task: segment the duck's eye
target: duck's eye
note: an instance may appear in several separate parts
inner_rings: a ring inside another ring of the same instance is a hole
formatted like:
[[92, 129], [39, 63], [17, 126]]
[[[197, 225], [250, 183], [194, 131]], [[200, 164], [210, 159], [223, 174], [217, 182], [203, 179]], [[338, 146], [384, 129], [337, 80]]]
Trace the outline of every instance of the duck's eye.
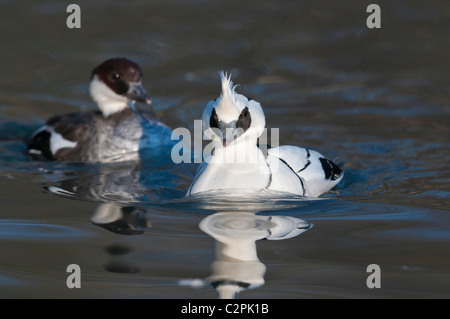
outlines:
[[211, 128], [219, 128], [219, 120], [217, 115], [215, 109], [213, 109], [211, 115], [210, 119], [210, 123], [209, 123]]
[[251, 125], [251, 116], [247, 106], [242, 111], [238, 118], [236, 122], [236, 128], [242, 128], [245, 132]]
[[120, 78], [120, 74], [117, 72], [115, 72], [111, 74], [112, 79], [115, 80], [119, 80]]

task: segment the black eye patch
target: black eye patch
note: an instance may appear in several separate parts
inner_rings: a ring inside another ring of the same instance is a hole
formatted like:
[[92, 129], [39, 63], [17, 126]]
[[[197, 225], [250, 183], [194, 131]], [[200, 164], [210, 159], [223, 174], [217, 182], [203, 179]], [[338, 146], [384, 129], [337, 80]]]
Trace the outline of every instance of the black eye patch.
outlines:
[[129, 90], [129, 86], [125, 81], [121, 80], [118, 80], [111, 84], [111, 85], [114, 89], [115, 92], [121, 95], [125, 94]]
[[115, 81], [120, 79], [121, 77], [119, 73], [115, 71], [114, 71], [110, 73], [110, 77], [112, 81]]
[[236, 128], [242, 128], [245, 132], [251, 125], [251, 116], [247, 106], [242, 111], [237, 121], [236, 122]]
[[112, 71], [107, 78], [108, 85], [118, 94], [121, 95], [125, 94], [129, 90], [129, 86], [126, 81], [123, 80], [119, 72], [115, 71]]
[[211, 114], [210, 121], [209, 123], [211, 128], [219, 128], [219, 120], [217, 115], [215, 109], [213, 109]]

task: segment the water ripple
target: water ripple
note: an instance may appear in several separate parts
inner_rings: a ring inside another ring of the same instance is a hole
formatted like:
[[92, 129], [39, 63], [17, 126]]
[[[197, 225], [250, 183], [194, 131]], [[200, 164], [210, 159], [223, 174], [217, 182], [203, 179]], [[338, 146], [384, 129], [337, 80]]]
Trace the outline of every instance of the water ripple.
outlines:
[[67, 226], [51, 224], [46, 224], [36, 223], [32, 221], [14, 220], [0, 220], [0, 239], [17, 240], [28, 240], [32, 239], [43, 240], [49, 240], [51, 241], [56, 240], [72, 239], [90, 236], [91, 233]]

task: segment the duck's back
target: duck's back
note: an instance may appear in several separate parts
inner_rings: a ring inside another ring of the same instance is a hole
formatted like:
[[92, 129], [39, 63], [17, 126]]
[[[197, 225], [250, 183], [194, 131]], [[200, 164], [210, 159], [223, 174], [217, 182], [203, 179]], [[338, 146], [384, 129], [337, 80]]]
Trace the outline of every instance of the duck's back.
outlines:
[[[278, 170], [282, 176], [279, 178], [283, 180], [285, 176], [290, 175], [297, 176], [300, 182], [301, 190], [300, 194], [306, 196], [317, 197], [327, 192], [340, 182], [343, 176], [343, 172], [338, 166], [318, 152], [313, 150], [308, 149], [295, 146], [286, 145], [275, 148], [269, 149], [268, 154], [268, 162], [272, 164], [275, 163], [285, 170]], [[290, 169], [290, 173], [286, 174], [286, 168]], [[278, 177], [274, 175], [274, 180]]]
[[[46, 124], [32, 135], [28, 144], [28, 152], [33, 159], [42, 160], [73, 161], [92, 162], [111, 161], [136, 158], [139, 150], [146, 138], [144, 132], [147, 127], [160, 125], [153, 113], [141, 111], [137, 112], [128, 108], [105, 118], [100, 111], [72, 113], [54, 117], [48, 120]], [[169, 134], [162, 131], [161, 134]]]

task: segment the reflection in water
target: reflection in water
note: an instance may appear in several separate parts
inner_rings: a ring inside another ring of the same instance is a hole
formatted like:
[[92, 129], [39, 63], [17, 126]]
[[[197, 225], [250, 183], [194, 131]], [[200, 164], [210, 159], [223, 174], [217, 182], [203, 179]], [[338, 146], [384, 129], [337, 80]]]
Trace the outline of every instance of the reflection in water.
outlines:
[[[264, 239], [271, 240], [279, 240], [290, 239], [313, 227], [309, 222], [290, 216], [275, 216], [259, 215], [255, 213], [264, 211], [271, 207], [285, 208], [305, 203], [288, 196], [286, 201], [282, 200], [278, 202], [271, 200], [264, 192], [263, 197], [266, 201], [252, 200], [244, 194], [236, 195], [212, 193], [209, 199], [192, 197], [200, 209], [216, 212], [202, 219], [198, 227], [215, 240], [214, 251], [215, 259], [211, 266], [211, 275], [203, 280], [180, 280], [178, 284], [184, 286], [201, 287], [207, 284], [215, 288], [221, 298], [234, 298], [236, 294], [244, 290], [257, 288], [263, 285], [266, 268], [257, 255], [256, 241]], [[80, 176], [64, 180], [52, 186], [46, 186], [46, 190], [53, 194], [69, 198], [93, 201], [98, 204], [90, 219], [92, 223], [114, 233], [122, 235], [140, 235], [151, 229], [150, 213], [149, 207], [144, 206], [149, 200], [139, 200], [139, 198], [149, 198], [145, 194], [154, 190], [142, 183], [140, 166], [130, 165], [103, 166], [95, 175]], [[117, 273], [138, 273], [142, 268], [130, 260], [130, 254], [134, 249], [121, 243], [115, 243], [106, 245], [105, 250], [111, 258], [104, 266], [107, 271]]]
[[234, 298], [235, 294], [243, 290], [257, 288], [263, 285], [266, 268], [257, 256], [256, 241], [261, 239], [276, 240], [288, 239], [296, 236], [311, 228], [312, 224], [300, 219], [288, 216], [263, 216], [248, 212], [223, 212], [210, 215], [201, 221], [200, 229], [215, 239], [215, 260], [212, 265], [212, 274], [206, 279], [219, 293], [220, 298]]
[[[150, 228], [151, 224], [145, 208], [130, 204], [145, 196], [146, 188], [141, 181], [141, 166], [139, 162], [130, 162], [111, 165], [101, 165], [94, 174], [79, 175], [74, 178], [68, 178], [45, 188], [49, 193], [68, 198], [96, 202], [97, 206], [90, 219], [92, 223], [114, 233], [122, 235], [140, 235]], [[104, 266], [105, 270], [115, 273], [137, 273], [141, 271], [140, 267], [130, 260], [129, 255], [135, 249], [120, 243], [106, 245], [105, 250], [110, 257]], [[72, 173], [67, 172], [65, 177], [71, 177]]]
[[[212, 272], [210, 276], [204, 280], [182, 280], [178, 284], [196, 287], [208, 284], [217, 290], [220, 298], [234, 298], [236, 294], [244, 290], [258, 288], [264, 284], [265, 265], [258, 259], [256, 241], [261, 239], [274, 240], [280, 240], [289, 239], [299, 235], [312, 227], [312, 223], [290, 216], [268, 216], [260, 215], [250, 212], [242, 212], [230, 211], [211, 214], [203, 219], [199, 225], [200, 229], [215, 239], [214, 253], [215, 259], [211, 266]], [[126, 235], [142, 234], [151, 227], [148, 211], [141, 207], [121, 206], [114, 203], [99, 204], [90, 220], [97, 225], [115, 233]], [[122, 245], [115, 244], [107, 247], [106, 251], [111, 255], [111, 259], [104, 268], [109, 271], [123, 273], [134, 273], [140, 271], [140, 267], [127, 260], [127, 255], [132, 249]]]
[[105, 203], [99, 204], [91, 218], [91, 221], [95, 224], [116, 233], [126, 235], [136, 235], [144, 233], [145, 230], [151, 227], [150, 221], [147, 217], [145, 208], [129, 206], [121, 206], [111, 202], [109, 203]]
[[139, 162], [129, 162], [129, 163], [113, 165], [103, 165], [93, 168], [95, 171], [81, 172], [77, 172], [65, 171], [62, 177], [59, 177], [59, 181], [52, 183], [53, 185], [44, 187], [51, 193], [57, 195], [81, 200], [97, 202], [133, 202], [138, 200], [145, 194], [145, 186], [140, 182], [141, 176], [141, 167]]
[[[114, 233], [122, 235], [141, 235], [151, 227], [151, 223], [144, 208], [133, 206], [125, 206], [119, 205], [113, 202], [99, 204], [91, 217], [91, 222]], [[111, 257], [104, 267], [107, 271], [117, 273], [137, 273], [141, 271], [141, 267], [130, 261], [127, 255], [135, 249], [121, 244], [112, 244], [105, 247], [105, 250]]]
[[126, 246], [122, 244], [112, 244], [105, 247], [105, 251], [111, 256], [110, 260], [104, 266], [107, 271], [115, 273], [136, 273], [140, 272], [141, 268], [137, 265], [129, 260], [128, 255], [134, 250], [130, 247]]

